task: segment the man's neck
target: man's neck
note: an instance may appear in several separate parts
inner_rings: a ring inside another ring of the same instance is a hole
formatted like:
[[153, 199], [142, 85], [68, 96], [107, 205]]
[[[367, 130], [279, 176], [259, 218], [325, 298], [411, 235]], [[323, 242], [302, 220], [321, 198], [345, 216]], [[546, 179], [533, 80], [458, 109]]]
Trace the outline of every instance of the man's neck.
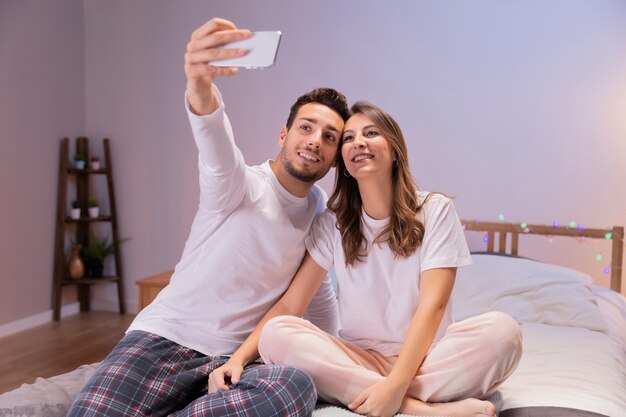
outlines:
[[307, 196], [314, 183], [310, 182], [304, 182], [295, 178], [283, 169], [281, 165], [275, 160], [270, 160], [269, 163], [270, 167], [274, 173], [280, 184], [291, 194], [297, 197], [303, 198]]

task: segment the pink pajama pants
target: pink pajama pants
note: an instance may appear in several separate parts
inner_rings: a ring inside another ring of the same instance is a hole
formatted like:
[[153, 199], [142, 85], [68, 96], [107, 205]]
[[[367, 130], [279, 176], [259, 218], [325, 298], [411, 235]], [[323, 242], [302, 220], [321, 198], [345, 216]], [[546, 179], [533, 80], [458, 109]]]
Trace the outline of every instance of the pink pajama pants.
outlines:
[[[521, 332], [518, 324], [512, 317], [500, 312], [490, 312], [452, 324], [448, 329], [444, 337], [431, 347], [406, 394], [424, 402], [446, 402], [470, 398], [486, 398], [515, 370], [521, 356]], [[292, 316], [279, 316], [268, 321], [263, 329], [259, 343], [259, 352], [265, 363], [291, 366], [307, 372], [313, 379], [320, 398], [330, 403], [347, 405], [362, 391], [385, 378], [391, 371], [398, 356], [386, 357], [373, 350], [365, 350], [356, 345], [327, 334], [306, 320]]]

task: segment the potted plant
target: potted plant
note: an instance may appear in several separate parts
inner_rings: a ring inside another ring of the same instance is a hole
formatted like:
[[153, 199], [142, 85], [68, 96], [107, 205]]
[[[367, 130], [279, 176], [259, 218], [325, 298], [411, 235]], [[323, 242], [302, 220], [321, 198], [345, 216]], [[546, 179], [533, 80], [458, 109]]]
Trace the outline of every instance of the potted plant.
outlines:
[[98, 156], [94, 156], [90, 157], [90, 168], [93, 170], [99, 170], [100, 168], [100, 160]]
[[110, 255], [114, 253], [118, 244], [128, 239], [124, 239], [117, 242], [113, 242], [108, 238], [100, 238], [95, 235], [91, 235], [88, 245], [82, 246], [80, 250], [82, 258], [84, 259], [88, 275], [92, 277], [103, 277], [104, 260]]
[[88, 196], [87, 205], [90, 219], [91, 218], [97, 218], [99, 215], [99, 208], [98, 203], [96, 197], [92, 196], [90, 196], [89, 198]]
[[70, 213], [71, 220], [72, 219], [76, 219], [74, 220], [80, 219], [81, 210], [79, 205], [78, 201], [74, 200], [72, 203], [72, 207]]
[[81, 153], [77, 153], [74, 157], [74, 168], [79, 169], [84, 169], [85, 167], [86, 160], [85, 155]]

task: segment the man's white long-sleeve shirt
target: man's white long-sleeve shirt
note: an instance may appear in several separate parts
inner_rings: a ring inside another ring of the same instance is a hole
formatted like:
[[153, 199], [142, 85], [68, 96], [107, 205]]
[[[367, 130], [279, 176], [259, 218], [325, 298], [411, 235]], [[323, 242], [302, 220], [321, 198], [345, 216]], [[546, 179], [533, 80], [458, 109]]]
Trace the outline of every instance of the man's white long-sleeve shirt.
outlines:
[[[138, 314], [128, 331], [139, 330], [153, 333], [208, 355], [231, 355], [253, 330], [264, 315], [287, 289], [305, 253], [305, 241], [314, 218], [325, 209], [326, 195], [320, 187], [314, 186], [305, 198], [293, 196], [281, 185], [267, 162], [258, 166], [246, 166], [243, 156], [234, 142], [232, 129], [219, 91], [213, 87], [220, 104], [215, 112], [206, 116], [197, 116], [186, 106], [193, 133], [199, 152], [200, 204], [181, 258], [168, 286], [162, 290], [153, 302]], [[337, 334], [338, 318], [336, 301], [330, 280], [328, 276], [310, 305], [308, 318], [331, 334]]]

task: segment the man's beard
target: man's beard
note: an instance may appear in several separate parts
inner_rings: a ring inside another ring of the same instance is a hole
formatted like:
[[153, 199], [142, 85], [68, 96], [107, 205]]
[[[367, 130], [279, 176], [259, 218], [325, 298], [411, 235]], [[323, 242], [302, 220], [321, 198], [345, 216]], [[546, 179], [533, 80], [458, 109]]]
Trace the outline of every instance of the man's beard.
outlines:
[[322, 172], [317, 171], [309, 173], [305, 173], [295, 168], [284, 152], [282, 152], [282, 163], [285, 169], [291, 176], [300, 181], [308, 183], [315, 182], [320, 179], [324, 177], [328, 171]]

